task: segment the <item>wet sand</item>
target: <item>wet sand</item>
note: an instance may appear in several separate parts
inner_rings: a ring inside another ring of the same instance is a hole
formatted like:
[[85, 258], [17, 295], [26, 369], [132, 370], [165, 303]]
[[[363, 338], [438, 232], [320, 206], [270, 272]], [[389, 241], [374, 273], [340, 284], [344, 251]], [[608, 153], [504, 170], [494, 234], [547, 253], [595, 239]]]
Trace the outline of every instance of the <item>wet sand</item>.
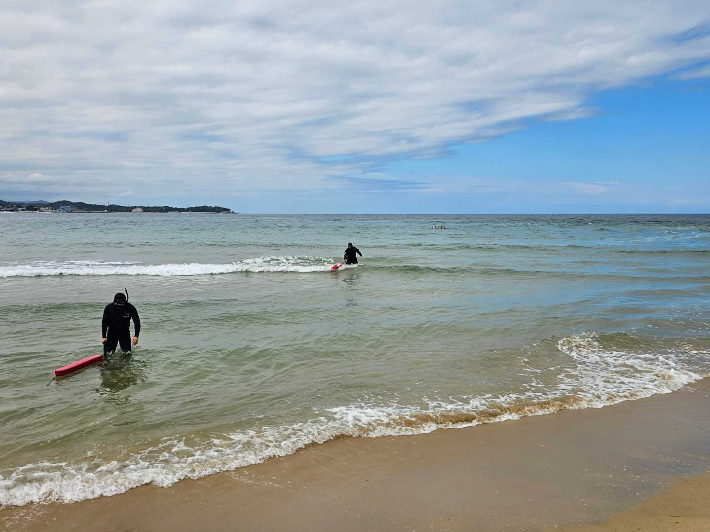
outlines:
[[[666, 531], [689, 532], [707, 532], [710, 528], [710, 507], [708, 503], [710, 499], [710, 472], [698, 477], [687, 478], [674, 482], [668, 490], [645, 501], [640, 505], [632, 510], [615, 516], [608, 520], [594, 525], [570, 528], [565, 532], [657, 532]], [[560, 527], [549, 530], [560, 531]]]
[[599, 409], [572, 411], [415, 436], [379, 438], [345, 438], [301, 450], [294, 455], [234, 471], [181, 482], [169, 488], [141, 487], [121, 495], [66, 505], [36, 505], [0, 510], [2, 530], [210, 531], [215, 530], [276, 531], [427, 531], [576, 530], [588, 532], [606, 530], [710, 530], [710, 515], [706, 503], [710, 496], [710, 460], [710, 382], [702, 381], [677, 392]]

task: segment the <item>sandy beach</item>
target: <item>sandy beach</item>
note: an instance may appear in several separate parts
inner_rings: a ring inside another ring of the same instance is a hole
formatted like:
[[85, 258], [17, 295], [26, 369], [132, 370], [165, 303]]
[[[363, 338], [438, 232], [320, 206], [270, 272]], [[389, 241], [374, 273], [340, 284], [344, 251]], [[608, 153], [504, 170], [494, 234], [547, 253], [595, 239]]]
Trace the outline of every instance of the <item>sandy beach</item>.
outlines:
[[169, 488], [141, 487], [120, 495], [71, 504], [32, 505], [1, 510], [3, 530], [60, 531], [101, 529], [110, 531], [225, 530], [273, 531], [279, 530], [342, 531], [430, 530], [447, 531], [549, 530], [710, 530], [710, 513], [705, 502], [710, 491], [707, 456], [710, 452], [710, 383], [702, 381], [680, 391], [603, 408], [573, 411], [413, 436], [377, 438], [345, 438], [306, 448], [292, 455], [234, 471], [179, 483]]

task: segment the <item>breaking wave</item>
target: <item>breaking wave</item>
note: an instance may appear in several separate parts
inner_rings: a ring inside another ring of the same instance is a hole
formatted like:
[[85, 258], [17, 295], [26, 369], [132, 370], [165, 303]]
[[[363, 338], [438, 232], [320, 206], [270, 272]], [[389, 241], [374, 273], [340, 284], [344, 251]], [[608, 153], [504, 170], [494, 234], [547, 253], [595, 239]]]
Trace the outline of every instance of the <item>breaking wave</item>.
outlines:
[[244, 272], [292, 272], [305, 273], [330, 271], [334, 259], [315, 257], [260, 257], [222, 264], [207, 264], [197, 263], [147, 264], [140, 262], [68, 261], [39, 261], [26, 264], [7, 264], [0, 266], [0, 278], [18, 277], [67, 276], [155, 276], [164, 277], [214, 275]]
[[[245, 259], [227, 263], [175, 263], [157, 264], [129, 261], [37, 261], [29, 263], [0, 263], [0, 278], [68, 276], [129, 276], [184, 277], [219, 275], [238, 273], [306, 273], [329, 272], [336, 260], [331, 258], [317, 257], [272, 256]], [[535, 269], [494, 267], [476, 263], [444, 267], [401, 263], [397, 264], [390, 264], [374, 259], [369, 262], [367, 270], [389, 272], [423, 274], [459, 274], [466, 273], [484, 276], [577, 278], [575, 277], [596, 278], [602, 280], [623, 279], [638, 279], [638, 271], [632, 274], [579, 272], [573, 270]], [[706, 281], [708, 276], [692, 276], [681, 274], [672, 277], [688, 280]], [[644, 274], [644, 279], [650, 280], [654, 279], [667, 280], [670, 276], [656, 277]], [[340, 270], [359, 267], [357, 265], [343, 265]]]
[[564, 362], [552, 385], [542, 392], [536, 378], [539, 370], [530, 367], [530, 384], [522, 389], [501, 395], [476, 395], [434, 400], [423, 398], [421, 405], [379, 404], [359, 403], [313, 411], [313, 417], [302, 422], [279, 426], [264, 426], [246, 431], [213, 435], [200, 441], [189, 441], [183, 437], [166, 438], [150, 447], [109, 461], [89, 456], [83, 463], [41, 462], [7, 470], [0, 474], [0, 506], [19, 506], [35, 502], [72, 502], [122, 493], [132, 488], [150, 483], [164, 488], [186, 478], [197, 478], [262, 462], [272, 457], [289, 455], [302, 448], [342, 437], [372, 437], [426, 433], [443, 428], [459, 428], [573, 409], [596, 408], [677, 390], [709, 374], [696, 368], [706, 366], [705, 357], [710, 353], [688, 349], [669, 353], [641, 352], [608, 348], [597, 333], [586, 333], [556, 340], [550, 339]]

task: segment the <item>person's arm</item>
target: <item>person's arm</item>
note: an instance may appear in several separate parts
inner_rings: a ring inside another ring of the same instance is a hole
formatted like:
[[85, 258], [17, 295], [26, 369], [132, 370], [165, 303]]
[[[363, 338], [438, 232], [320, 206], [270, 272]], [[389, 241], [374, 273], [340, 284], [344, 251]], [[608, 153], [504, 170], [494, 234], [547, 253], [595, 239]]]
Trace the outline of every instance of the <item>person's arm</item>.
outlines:
[[139, 316], [137, 311], [135, 307], [131, 305], [130, 313], [134, 324], [134, 332], [133, 343], [134, 345], [138, 343], [139, 333], [140, 335], [141, 324]]
[[356, 248], [356, 250], [357, 254], [361, 256], [362, 258], [362, 254], [358, 248]]
[[104, 310], [102, 318], [102, 342], [106, 342], [105, 341], [107, 337], [107, 332], [109, 324], [109, 306], [107, 305]]

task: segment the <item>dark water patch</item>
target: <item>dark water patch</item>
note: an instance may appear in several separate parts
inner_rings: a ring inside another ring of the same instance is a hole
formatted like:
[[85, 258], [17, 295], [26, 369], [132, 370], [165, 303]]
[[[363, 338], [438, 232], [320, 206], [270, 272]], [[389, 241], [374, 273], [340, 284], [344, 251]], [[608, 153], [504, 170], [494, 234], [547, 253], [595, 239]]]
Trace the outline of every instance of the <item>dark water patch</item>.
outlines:
[[82, 312], [94, 312], [98, 309], [103, 310], [103, 307], [112, 300], [113, 294], [106, 303], [86, 302], [62, 302], [58, 303], [46, 302], [42, 302], [27, 304], [12, 304], [0, 306], [0, 319], [20, 315], [24, 316], [31, 315], [36, 316], [44, 314], [48, 315], [55, 314]]
[[679, 248], [677, 249], [652, 249], [648, 250], [640, 249], [616, 249], [608, 250], [614, 253], [624, 254], [645, 255], [649, 256], [658, 255], [663, 255], [667, 254], [683, 256], [693, 256], [695, 255], [704, 257], [706, 254], [710, 253], [710, 249], [695, 249]]
[[642, 279], [646, 281], [667, 281], [672, 278], [689, 282], [710, 282], [710, 276], [684, 275], [669, 275], [661, 276], [615, 273], [596, 273], [588, 271], [553, 270], [505, 268], [480, 266], [474, 264], [443, 267], [406, 264], [384, 266], [376, 265], [368, 265], [367, 270], [381, 271], [391, 273], [407, 273], [446, 274], [451, 275], [460, 274], [477, 275], [491, 277], [515, 277], [522, 278], [555, 277], [561, 279], [572, 279], [579, 278], [603, 280], [615, 280], [624, 281]]

